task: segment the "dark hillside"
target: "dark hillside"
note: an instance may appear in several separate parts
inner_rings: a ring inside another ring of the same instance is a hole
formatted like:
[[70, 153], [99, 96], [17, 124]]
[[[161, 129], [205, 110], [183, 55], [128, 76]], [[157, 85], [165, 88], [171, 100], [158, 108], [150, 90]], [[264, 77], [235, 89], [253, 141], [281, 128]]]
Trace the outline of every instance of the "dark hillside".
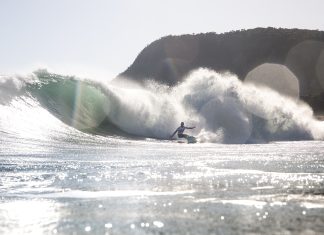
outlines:
[[131, 66], [119, 76], [142, 82], [149, 78], [169, 85], [174, 85], [182, 80], [185, 75], [192, 70], [201, 67], [209, 68], [218, 71], [229, 71], [237, 75], [243, 81], [248, 72], [260, 65], [266, 63], [272, 63], [286, 65], [297, 77], [300, 83], [300, 94], [303, 99], [310, 103], [314, 108], [319, 109], [324, 108], [323, 98], [324, 96], [324, 32], [311, 30], [289, 29], [261, 28], [256, 29], [236, 31], [221, 34], [211, 33], [194, 35], [168, 36], [155, 41], [142, 50]]

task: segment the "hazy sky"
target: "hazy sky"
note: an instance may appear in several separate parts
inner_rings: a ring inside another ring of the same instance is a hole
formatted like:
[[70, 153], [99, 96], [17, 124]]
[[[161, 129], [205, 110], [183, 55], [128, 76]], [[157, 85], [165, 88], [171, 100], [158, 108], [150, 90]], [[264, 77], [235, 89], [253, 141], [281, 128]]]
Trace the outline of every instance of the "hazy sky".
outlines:
[[163, 36], [207, 32], [215, 32], [219, 33], [233, 30], [272, 26], [273, 27], [313, 29], [324, 30], [324, 20], [323, 16], [324, 0], [181, 0], [0, 0], [0, 74], [25, 73], [40, 67], [47, 67], [53, 72], [73, 74], [88, 77], [110, 78], [125, 70], [134, 60], [140, 51], [151, 42]]

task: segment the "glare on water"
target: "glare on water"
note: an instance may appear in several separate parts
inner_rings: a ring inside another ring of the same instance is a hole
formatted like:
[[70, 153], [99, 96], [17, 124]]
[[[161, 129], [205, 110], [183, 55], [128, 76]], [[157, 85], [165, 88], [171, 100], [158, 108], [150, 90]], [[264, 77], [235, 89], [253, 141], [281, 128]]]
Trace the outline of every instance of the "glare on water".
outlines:
[[324, 146], [322, 142], [286, 142], [257, 145], [228, 145], [200, 144], [192, 145], [172, 144], [161, 141], [135, 141], [120, 140], [94, 145], [84, 142], [82, 149], [70, 145], [54, 153], [45, 152], [37, 154], [15, 154], [9, 151], [1, 153], [1, 176], [0, 197], [1, 233], [8, 234], [74, 234], [155, 234], [159, 232], [169, 234], [221, 234], [246, 233], [279, 234], [292, 232], [309, 234], [322, 232], [324, 221], [324, 196], [323, 185], [324, 171], [323, 152]]

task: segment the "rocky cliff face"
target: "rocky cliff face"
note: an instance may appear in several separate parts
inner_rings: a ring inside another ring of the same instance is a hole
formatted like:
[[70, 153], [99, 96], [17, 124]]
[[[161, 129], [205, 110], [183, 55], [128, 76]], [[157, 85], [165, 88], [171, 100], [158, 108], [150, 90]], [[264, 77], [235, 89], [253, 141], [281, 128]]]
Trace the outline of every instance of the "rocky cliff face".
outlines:
[[311, 30], [289, 29], [261, 28], [237, 31], [221, 34], [211, 33], [194, 35], [168, 36], [155, 41], [142, 50], [131, 66], [118, 77], [120, 77], [142, 82], [149, 79], [172, 86], [182, 81], [189, 72], [200, 67], [209, 68], [220, 72], [227, 71], [236, 74], [241, 80], [245, 80], [248, 74], [255, 69], [264, 64], [279, 64], [284, 66], [294, 74], [298, 80], [299, 84], [299, 94], [301, 98], [308, 102], [316, 109], [324, 109], [324, 32]]

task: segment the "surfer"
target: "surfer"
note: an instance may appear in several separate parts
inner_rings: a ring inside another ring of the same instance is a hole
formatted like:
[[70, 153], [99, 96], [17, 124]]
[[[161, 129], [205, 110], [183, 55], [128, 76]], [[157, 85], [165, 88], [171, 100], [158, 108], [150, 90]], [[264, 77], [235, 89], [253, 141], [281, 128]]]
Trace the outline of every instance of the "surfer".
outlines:
[[178, 137], [181, 138], [188, 138], [189, 136], [185, 134], [183, 134], [186, 128], [187, 129], [193, 129], [196, 127], [188, 127], [184, 126], [184, 122], [181, 122], [181, 124], [174, 132], [170, 137], [170, 140], [178, 131]]

